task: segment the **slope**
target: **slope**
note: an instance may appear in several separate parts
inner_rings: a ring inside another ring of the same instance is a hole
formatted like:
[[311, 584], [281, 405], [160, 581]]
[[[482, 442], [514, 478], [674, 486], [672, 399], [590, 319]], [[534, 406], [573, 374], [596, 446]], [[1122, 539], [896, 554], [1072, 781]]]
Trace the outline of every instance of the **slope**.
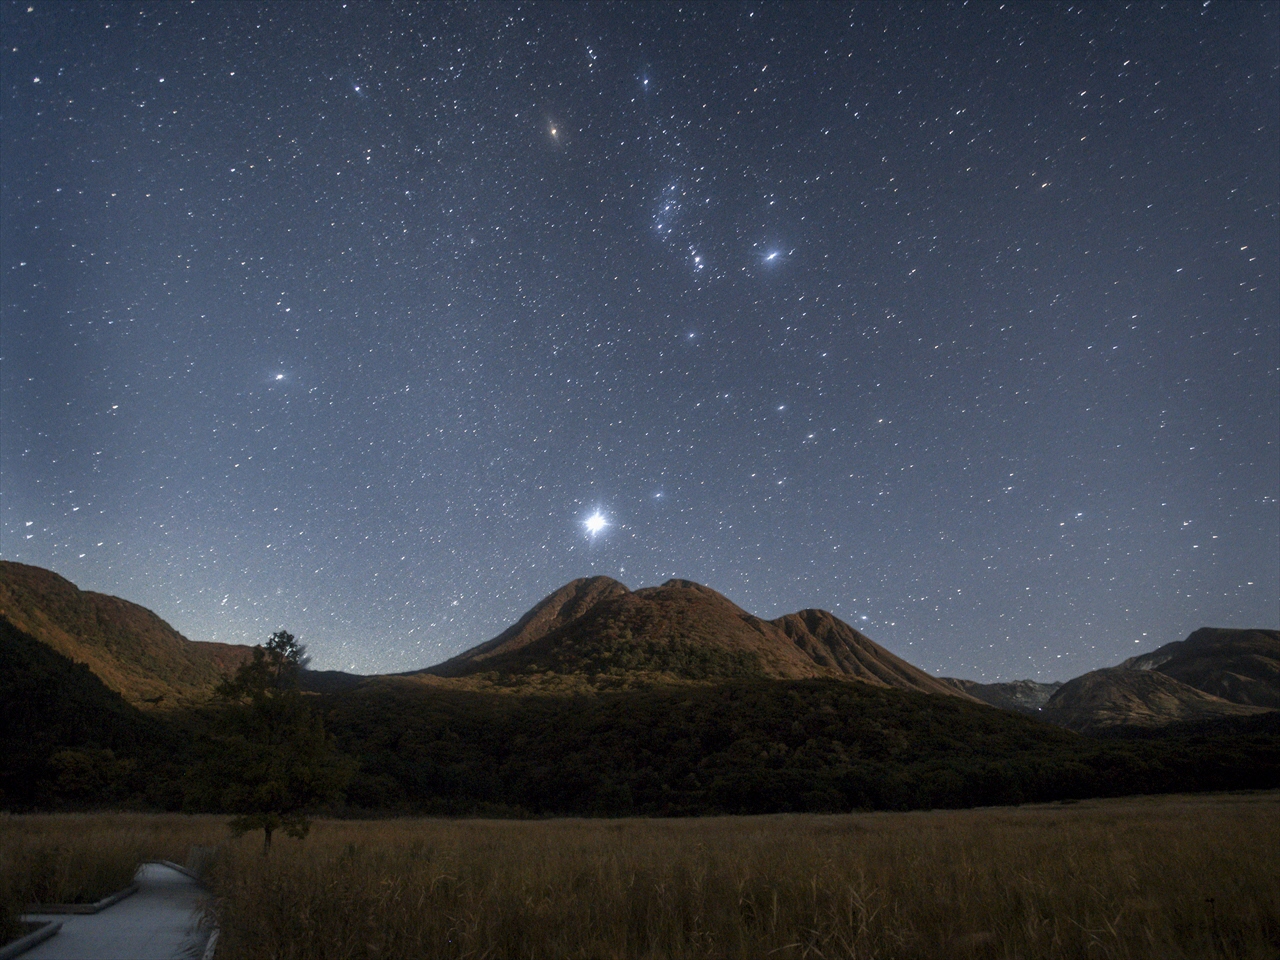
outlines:
[[1137, 670], [1124, 667], [1114, 667], [1090, 672], [1065, 683], [1037, 714], [1043, 719], [1082, 732], [1090, 732], [1122, 725], [1152, 727], [1186, 721], [1200, 721], [1232, 716], [1242, 716], [1268, 712], [1268, 708], [1234, 703], [1208, 694], [1154, 670]]
[[251, 655], [249, 646], [189, 641], [150, 610], [119, 598], [80, 589], [60, 576], [46, 569], [0, 560], [0, 617], [73, 661], [85, 664], [110, 688], [132, 703], [168, 706], [205, 699], [219, 680]]
[[714, 590], [687, 580], [670, 580], [661, 586], [633, 591], [606, 576], [575, 580], [546, 597], [498, 637], [417, 675], [446, 678], [472, 678], [495, 686], [567, 689], [619, 689], [658, 683], [710, 682], [747, 678], [796, 679], [833, 678], [970, 699], [964, 694], [897, 657], [824, 610], [807, 610], [768, 622], [751, 615]]
[[1197, 629], [1187, 639], [1167, 644], [1149, 653], [1126, 660], [1121, 666], [1137, 670], [1155, 670], [1203, 692], [1235, 703], [1280, 708], [1280, 630], [1206, 628]]
[[149, 803], [173, 806], [181, 774], [171, 733], [155, 716], [140, 713], [90, 671], [0, 617], [0, 805], [7, 810], [74, 804], [116, 803], [142, 797]]
[[1019, 680], [986, 684], [971, 680], [952, 678], [940, 678], [945, 682], [983, 702], [1001, 709], [1024, 713], [1035, 714], [1063, 684], [1062, 682], [1044, 683], [1031, 680]]

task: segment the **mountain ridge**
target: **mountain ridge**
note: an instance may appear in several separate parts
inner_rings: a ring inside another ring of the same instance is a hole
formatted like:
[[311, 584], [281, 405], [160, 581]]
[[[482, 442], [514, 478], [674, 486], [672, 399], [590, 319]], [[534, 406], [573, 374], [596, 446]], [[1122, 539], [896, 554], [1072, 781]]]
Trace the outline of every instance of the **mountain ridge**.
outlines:
[[1184, 640], [1171, 642], [1147, 653], [1128, 658], [1118, 666], [1090, 672], [1064, 683], [1038, 712], [1044, 719], [1085, 733], [1119, 726], [1146, 727], [1254, 714], [1280, 708], [1280, 630], [1201, 627]]
[[1260, 629], [1234, 629], [1202, 627], [1183, 640], [1166, 644], [1152, 652], [1127, 659], [1119, 666], [1137, 670], [1155, 670], [1208, 694], [1237, 703], [1280, 709], [1280, 631]]
[[614, 595], [616, 588], [627, 592], [626, 586], [608, 577], [597, 576], [573, 580], [549, 594], [532, 607], [513, 624], [493, 638], [471, 648], [442, 663], [410, 673], [432, 672], [440, 676], [448, 676], [449, 665], [466, 657], [476, 662], [488, 659], [499, 649], [515, 650], [523, 647], [579, 616], [597, 602], [601, 595]]
[[[546, 596], [497, 636], [439, 664], [406, 673], [365, 677], [337, 671], [303, 671], [304, 690], [334, 694], [369, 684], [399, 683], [464, 690], [560, 695], [749, 680], [836, 680], [955, 697], [1034, 716], [1081, 732], [1120, 726], [1140, 727], [1244, 716], [1280, 706], [1280, 630], [1201, 627], [1185, 639], [1063, 683], [1043, 684], [1030, 681], [990, 684], [933, 676], [893, 654], [829, 612], [812, 607], [768, 621], [752, 615], [710, 587], [680, 578], [634, 591], [607, 576], [574, 579]], [[207, 701], [219, 681], [252, 655], [252, 647], [188, 640], [150, 610], [117, 597], [82, 590], [51, 570], [0, 560], [0, 618], [72, 660], [86, 665], [111, 689], [136, 706], [168, 708]]]
[[692, 581], [678, 579], [633, 591], [607, 576], [577, 579], [548, 595], [512, 626], [497, 636], [440, 664], [409, 674], [446, 678], [482, 677], [496, 682], [577, 675], [586, 686], [608, 689], [637, 682], [699, 682], [755, 676], [778, 679], [838, 679], [973, 699], [894, 655], [827, 611], [809, 609], [768, 621], [752, 615], [715, 590]]
[[1140, 670], [1119, 666], [1089, 672], [1064, 684], [1039, 711], [1039, 716], [1052, 723], [1085, 733], [1121, 726], [1152, 727], [1181, 722], [1270, 713], [1271, 708], [1233, 702], [1204, 692], [1156, 670]]
[[[1185, 790], [1267, 789], [1280, 784], [1280, 712], [1228, 702], [1153, 670], [1113, 668], [1078, 679], [1097, 695], [1078, 716], [1021, 716], [958, 695], [940, 696], [910, 686], [931, 679], [823, 610], [806, 610], [765, 622], [709, 588], [683, 580], [633, 591], [607, 578], [583, 578], [555, 591], [500, 634], [452, 664], [456, 679], [428, 674], [357, 677], [334, 671], [302, 674], [309, 709], [357, 771], [344, 797], [349, 809], [441, 815], [674, 815], [956, 807]], [[166, 656], [209, 653], [136, 605], [80, 590], [48, 571], [5, 564], [0, 572], [0, 807], [7, 809], [79, 809], [115, 804], [222, 812], [216, 801], [189, 794], [189, 774], [221, 748], [217, 733], [235, 708], [197, 691], [173, 692], [167, 710], [142, 713], [145, 691], [132, 690], [132, 704], [113, 687], [147, 663], [147, 638], [128, 635], [134, 625], [162, 632]], [[8, 614], [63, 629], [96, 658], [78, 663], [11, 623]], [[155, 682], [182, 680], [182, 655]], [[1230, 654], [1234, 636], [1227, 630], [1213, 640]], [[1144, 710], [1150, 726], [1131, 723]]]
[[189, 640], [149, 609], [114, 596], [83, 590], [51, 570], [10, 561], [0, 561], [0, 616], [17, 628], [72, 660], [86, 665], [110, 687], [135, 705], [171, 705], [205, 699], [221, 679], [251, 657], [251, 647]]

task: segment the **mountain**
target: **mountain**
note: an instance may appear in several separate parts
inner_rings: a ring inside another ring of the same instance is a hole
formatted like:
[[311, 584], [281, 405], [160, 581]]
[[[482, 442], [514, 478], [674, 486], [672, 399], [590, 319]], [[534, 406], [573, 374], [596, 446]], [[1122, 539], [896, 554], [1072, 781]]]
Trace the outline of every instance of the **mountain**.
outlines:
[[468, 650], [436, 667], [428, 668], [430, 672], [440, 676], [455, 676], [474, 671], [469, 667], [520, 649], [575, 620], [589, 611], [601, 601], [624, 595], [630, 592], [624, 585], [608, 577], [578, 578], [558, 589], [536, 604], [514, 624], [492, 639]]
[[0, 617], [0, 804], [6, 809], [38, 807], [53, 808], [63, 804], [147, 802], [170, 806], [182, 773], [173, 764], [181, 744], [153, 713], [144, 714], [107, 687], [84, 663], [76, 663]]
[[1280, 631], [1256, 629], [1227, 629], [1206, 627], [1195, 631], [1185, 640], [1167, 644], [1150, 653], [1128, 659], [1120, 666], [1136, 670], [1154, 670], [1206, 693], [1235, 703], [1280, 708]]
[[633, 591], [606, 576], [575, 580], [549, 595], [499, 636], [417, 675], [442, 678], [474, 678], [496, 686], [541, 686], [547, 688], [621, 689], [658, 683], [714, 682], [745, 678], [857, 680], [867, 684], [971, 699], [964, 693], [900, 659], [824, 610], [806, 610], [767, 622], [748, 613], [711, 588], [686, 580], [670, 580], [660, 586]]
[[[403, 683], [464, 690], [560, 694], [648, 689], [659, 686], [755, 681], [835, 680], [954, 697], [1031, 715], [1081, 732], [1120, 726], [1140, 727], [1245, 715], [1280, 707], [1280, 631], [1201, 628], [1185, 639], [1061, 685], [1028, 681], [994, 684], [934, 677], [904, 661], [826, 611], [809, 609], [767, 621], [748, 613], [714, 590], [684, 579], [634, 591], [607, 576], [574, 580], [549, 595], [500, 635], [437, 666], [392, 678], [366, 678], [335, 671], [303, 671], [304, 690], [337, 695], [368, 683]], [[85, 664], [104, 684], [135, 706], [177, 707], [206, 701], [219, 681], [251, 656], [251, 647], [189, 641], [148, 609], [118, 598], [83, 590], [49, 570], [0, 560], [0, 618], [78, 664]]]
[[[1039, 685], [981, 685], [939, 681], [889, 653], [827, 612], [809, 609], [768, 622], [752, 616], [713, 590], [681, 579], [635, 592], [608, 578], [589, 578], [559, 589], [496, 638], [426, 673], [360, 678], [334, 671], [304, 674], [315, 716], [358, 770], [346, 793], [350, 810], [495, 815], [672, 815], [949, 807], [1186, 790], [1269, 789], [1280, 785], [1280, 712], [1219, 699], [1160, 672], [1160, 668], [1207, 657], [1200, 643], [1184, 644], [1154, 669], [1112, 668], [1062, 686], [1047, 711], [1059, 724], [1092, 731], [1119, 722], [1122, 733], [1095, 738], [980, 703], [963, 691], [1008, 686], [1012, 696], [1040, 696]], [[85, 809], [112, 805], [173, 809], [193, 800], [190, 775], [227, 747], [219, 732], [239, 707], [206, 699], [219, 677], [251, 654], [248, 647], [191, 643], [149, 611], [125, 601], [81, 590], [46, 570], [0, 562], [0, 809]], [[1214, 648], [1233, 676], [1262, 676], [1237, 644]], [[1132, 726], [1188, 717], [1195, 725]], [[140, 711], [137, 704], [159, 699], [169, 710]]]
[[986, 684], [970, 680], [951, 678], [941, 678], [944, 682], [981, 701], [999, 708], [1016, 712], [1035, 714], [1063, 684], [1062, 682], [1045, 683], [1029, 680], [1023, 680]]
[[1046, 684], [1028, 680], [991, 684], [943, 677], [943, 681], [980, 700], [1000, 708], [1039, 715], [1042, 719], [1080, 731], [1094, 731], [1117, 727], [1150, 727], [1182, 722], [1204, 722], [1215, 718], [1248, 715], [1259, 711], [1235, 707], [1280, 709], [1280, 631], [1261, 629], [1203, 628], [1195, 631], [1185, 640], [1169, 643], [1152, 652], [1129, 658], [1117, 667], [1095, 671], [1065, 683]]
[[1198, 629], [1185, 640], [1169, 643], [1149, 653], [1129, 658], [1117, 667], [1091, 672], [1062, 685], [1038, 712], [1043, 719], [1081, 731], [1092, 731], [1121, 726], [1144, 727], [1254, 714], [1280, 708], [1280, 630], [1205, 628]]
[[1211, 695], [1155, 670], [1140, 670], [1122, 666], [1093, 671], [1065, 683], [1039, 711], [1039, 716], [1050, 722], [1082, 732], [1092, 732], [1109, 727], [1122, 726], [1155, 727], [1177, 722], [1200, 721], [1232, 716], [1243, 716], [1268, 712], [1269, 708], [1236, 703]]
[[110, 688], [133, 704], [171, 706], [205, 699], [224, 675], [232, 672], [252, 655], [249, 646], [189, 641], [150, 610], [117, 597], [81, 590], [61, 576], [42, 568], [0, 560], [0, 618], [73, 661], [85, 664]]

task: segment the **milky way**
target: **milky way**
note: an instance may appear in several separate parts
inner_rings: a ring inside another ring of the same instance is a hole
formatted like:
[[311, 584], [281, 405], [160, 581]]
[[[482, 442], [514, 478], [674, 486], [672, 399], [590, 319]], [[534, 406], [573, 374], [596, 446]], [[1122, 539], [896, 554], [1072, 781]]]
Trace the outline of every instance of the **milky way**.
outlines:
[[370, 672], [423, 667], [491, 637], [549, 591], [578, 576], [608, 574], [635, 588], [678, 577], [705, 583], [760, 617], [825, 607], [925, 670], [980, 679], [1067, 678], [1209, 626], [1276, 626], [1280, 616], [1280, 244], [1280, 10], [1271, 4], [993, 5], [81, 4], [17, 2], [3, 5], [1, 554], [151, 607], [191, 639], [254, 643], [285, 627], [309, 644], [317, 666]]

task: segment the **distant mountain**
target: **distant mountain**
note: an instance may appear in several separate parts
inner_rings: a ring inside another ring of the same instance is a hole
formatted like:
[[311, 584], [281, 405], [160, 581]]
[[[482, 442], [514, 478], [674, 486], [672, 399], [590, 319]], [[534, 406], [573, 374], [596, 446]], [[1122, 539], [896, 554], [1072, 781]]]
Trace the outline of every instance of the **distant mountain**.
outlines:
[[1152, 727], [1175, 723], [1193, 723], [1259, 712], [1251, 708], [1280, 709], [1280, 630], [1205, 628], [1193, 632], [1186, 640], [1169, 643], [1151, 652], [1130, 658], [1118, 666], [1089, 673], [1065, 683], [1044, 684], [1029, 680], [990, 684], [944, 677], [944, 681], [980, 700], [1004, 709], [1034, 714], [1045, 720], [1080, 731], [1095, 731], [1116, 727]]
[[1206, 627], [1195, 631], [1185, 640], [1167, 644], [1150, 653], [1131, 658], [1123, 663], [1122, 667], [1138, 670], [1155, 670], [1201, 691], [1235, 703], [1280, 708], [1280, 631], [1256, 629], [1227, 629]]
[[1122, 666], [1093, 671], [1065, 683], [1040, 710], [1038, 715], [1048, 721], [1082, 732], [1092, 732], [1109, 727], [1122, 726], [1155, 727], [1177, 722], [1208, 720], [1232, 716], [1243, 716], [1268, 712], [1268, 708], [1236, 703], [1213, 696], [1155, 670], [1138, 670]]
[[781, 629], [796, 646], [822, 668], [839, 671], [837, 676], [842, 679], [852, 679], [879, 686], [916, 690], [927, 693], [955, 696], [957, 692], [949, 685], [894, 655], [827, 611], [818, 609], [808, 609], [773, 620], [769, 624]]
[[1021, 680], [986, 684], [970, 680], [951, 678], [940, 678], [946, 683], [979, 700], [1002, 709], [1024, 713], [1035, 714], [1063, 684], [1062, 682], [1045, 683], [1029, 680]]
[[494, 658], [512, 654], [581, 617], [602, 601], [625, 595], [630, 592], [624, 585], [608, 577], [579, 578], [561, 587], [537, 603], [514, 624], [492, 639], [425, 671], [441, 676], [455, 676], [475, 672], [476, 666]]
[[712, 589], [687, 580], [671, 580], [660, 586], [633, 591], [609, 577], [592, 577], [571, 582], [545, 598], [504, 633], [444, 663], [417, 673], [442, 678], [476, 678], [497, 686], [583, 687], [597, 689], [620, 689], [659, 683], [711, 682], [745, 678], [855, 680], [877, 686], [968, 698], [964, 693], [900, 659], [826, 611], [808, 609], [770, 622], [751, 615]]
[[1119, 726], [1150, 727], [1174, 723], [1253, 714], [1280, 707], [1280, 630], [1205, 628], [1194, 631], [1186, 640], [1169, 643], [1151, 652], [1130, 658], [1117, 667], [1091, 672], [1062, 685], [1038, 712], [1043, 719], [1077, 730], [1089, 732]]
[[109, 687], [131, 703], [166, 707], [205, 699], [224, 675], [232, 672], [252, 654], [249, 646], [190, 641], [150, 610], [120, 598], [82, 590], [60, 576], [43, 568], [0, 560], [0, 617], [73, 661], [85, 664]]

